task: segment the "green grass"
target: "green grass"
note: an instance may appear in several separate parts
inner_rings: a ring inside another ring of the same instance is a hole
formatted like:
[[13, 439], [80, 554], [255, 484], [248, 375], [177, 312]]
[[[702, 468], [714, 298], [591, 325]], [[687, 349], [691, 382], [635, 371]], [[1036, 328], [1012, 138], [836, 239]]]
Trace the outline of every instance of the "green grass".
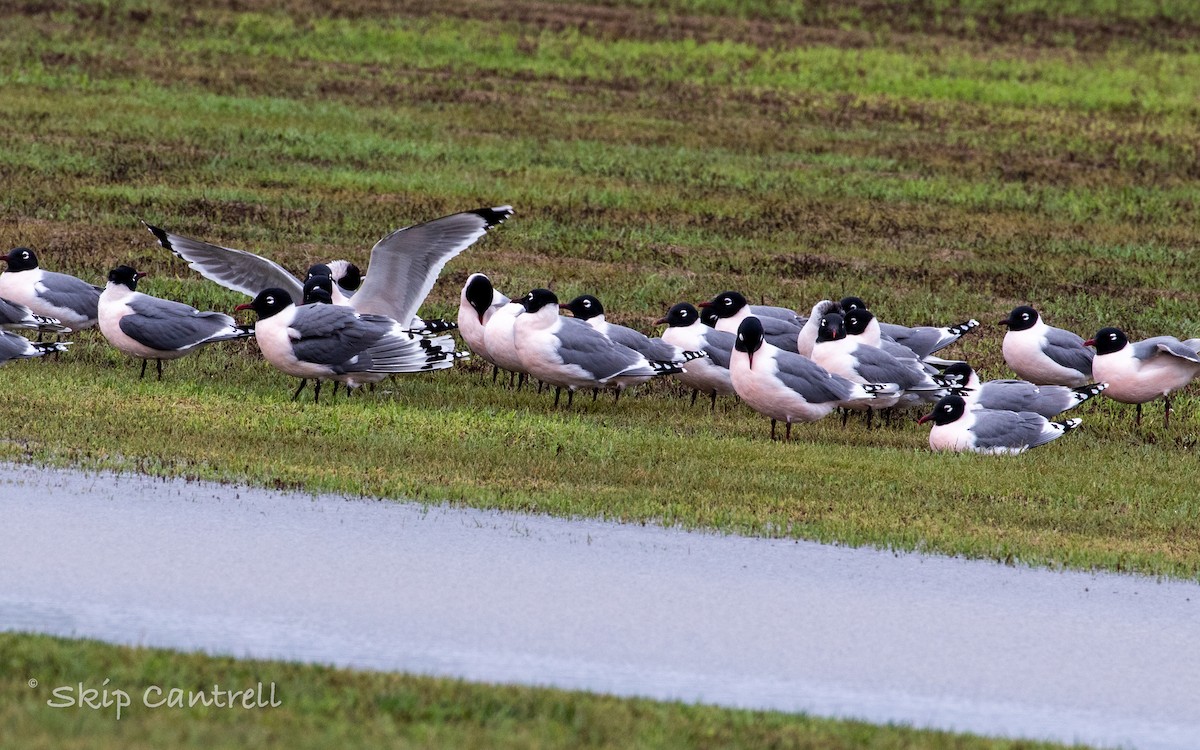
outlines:
[[[355, 672], [323, 667], [178, 653], [0, 632], [0, 725], [5, 726], [5, 741], [18, 740], [24, 749], [201, 747], [211, 749], [256, 746], [303, 748], [453, 747], [458, 748], [778, 748], [907, 750], [1032, 750], [1059, 746], [1033, 742], [989, 740], [972, 736], [792, 715], [610, 697], [532, 687], [498, 686], [416, 676]], [[157, 685], [163, 692], [149, 694], [154, 705], [175, 688], [185, 691], [252, 690], [262, 682], [266, 704], [273, 682], [277, 707], [246, 709], [148, 707], [144, 701], [146, 689]], [[82, 682], [84, 688], [107, 689], [114, 705], [108, 708], [49, 707], [67, 702], [51, 691], [67, 685], [74, 699]], [[115, 705], [117, 689], [125, 691], [130, 704], [117, 722]]]
[[[137, 219], [228, 245], [260, 251], [297, 270], [322, 257], [365, 259], [367, 247], [392, 228], [471, 207], [512, 203], [517, 215], [449, 265], [428, 301], [428, 312], [450, 316], [467, 273], [484, 270], [510, 295], [550, 283], [564, 297], [587, 291], [601, 296], [613, 319], [645, 329], [673, 303], [733, 288], [768, 302], [806, 309], [819, 298], [861, 294], [883, 319], [914, 323], [983, 319], [985, 327], [955, 350], [991, 377], [1005, 376], [995, 322], [1017, 303], [1034, 302], [1052, 322], [1089, 335], [1103, 325], [1190, 337], [1200, 325], [1200, 263], [1193, 252], [1198, 204], [1196, 12], [1187, 3], [809, 3], [794, 11], [763, 3], [677, 2], [669, 13], [636, 3], [468, 2], [449, 10], [366, 2], [250, 4], [134, 2], [15, 4], [0, 9], [0, 245], [30, 244], [50, 267], [98, 280], [118, 262], [151, 271], [145, 291], [227, 311], [241, 299], [199, 279], [154, 244]], [[476, 363], [337, 405], [289, 404], [292, 382], [265, 366], [250, 345], [218, 347], [169, 366], [163, 383], [135, 381], [137, 367], [85, 331], [61, 361], [7, 366], [0, 391], [0, 456], [8, 458], [645, 522], [1193, 578], [1200, 576], [1200, 510], [1183, 484], [1195, 470], [1200, 400], [1182, 395], [1171, 429], [1160, 429], [1158, 407], [1135, 429], [1130, 410], [1107, 401], [1083, 409], [1084, 430], [1016, 459], [932, 455], [910, 419], [878, 432], [829, 421], [797, 428], [792, 445], [768, 444], [765, 420], [730, 402], [711, 414], [661, 383], [638, 397], [553, 410], [547, 397], [493, 386]]]

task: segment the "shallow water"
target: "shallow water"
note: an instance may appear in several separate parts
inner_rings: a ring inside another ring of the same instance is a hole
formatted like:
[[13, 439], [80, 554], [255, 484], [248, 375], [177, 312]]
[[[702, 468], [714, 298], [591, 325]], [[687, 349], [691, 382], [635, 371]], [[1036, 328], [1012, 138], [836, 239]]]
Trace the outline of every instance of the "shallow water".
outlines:
[[1140, 577], [1032, 570], [974, 561], [513, 514], [279, 493], [228, 486], [0, 465], [0, 628], [251, 657], [274, 658], [522, 683], [912, 724], [987, 734], [1149, 748], [1195, 748], [1200, 742], [1200, 584]]

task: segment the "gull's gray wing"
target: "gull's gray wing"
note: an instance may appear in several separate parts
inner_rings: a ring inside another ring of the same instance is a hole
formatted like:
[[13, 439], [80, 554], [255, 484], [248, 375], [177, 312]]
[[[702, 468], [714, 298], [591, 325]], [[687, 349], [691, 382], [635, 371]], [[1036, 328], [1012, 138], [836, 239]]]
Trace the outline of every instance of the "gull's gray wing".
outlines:
[[169, 233], [158, 227], [142, 222], [163, 247], [189, 263], [189, 267], [197, 271], [206, 278], [224, 287], [253, 297], [265, 289], [276, 287], [287, 291], [297, 306], [303, 303], [303, 282], [275, 262], [246, 251], [218, 246], [198, 240]]
[[1174, 337], [1168, 336], [1154, 337], [1132, 344], [1135, 358], [1142, 360], [1148, 359], [1160, 353], [1164, 353], [1194, 362], [1200, 363], [1200, 355], [1193, 349]]
[[806, 319], [800, 317], [795, 311], [783, 307], [760, 305], [750, 305], [750, 313], [760, 318], [764, 317], [778, 319], [793, 325], [802, 326]]
[[645, 358], [636, 351], [612, 341], [582, 321], [564, 317], [561, 325], [555, 334], [559, 343], [558, 353], [564, 364], [579, 366], [598, 380], [605, 381], [617, 375], [652, 376], [656, 373], [648, 364]]
[[31, 329], [43, 332], [65, 332], [69, 330], [57, 319], [34, 314], [28, 307], [0, 298], [0, 328], [8, 328]]
[[1034, 447], [1046, 442], [1063, 433], [1042, 433], [1047, 420], [1037, 413], [1001, 411], [983, 409], [975, 412], [975, 422], [971, 429], [975, 439], [975, 447], [984, 449]]
[[372, 251], [365, 279], [350, 303], [359, 312], [386, 315], [406, 326], [412, 320], [446, 263], [484, 235], [488, 229], [504, 221], [513, 212], [510, 205], [459, 213], [397, 230], [377, 242]]
[[714, 329], [707, 329], [704, 333], [700, 350], [706, 353], [711, 361], [723, 368], [729, 369], [731, 356], [736, 338], [735, 334], [723, 331], [718, 331]]
[[1094, 351], [1084, 346], [1082, 338], [1072, 332], [1057, 328], [1049, 327], [1045, 333], [1046, 342], [1043, 352], [1054, 362], [1064, 367], [1076, 370], [1090, 377], [1092, 372], [1092, 361], [1094, 357]]
[[98, 317], [98, 305], [101, 289], [73, 276], [52, 272], [43, 272], [38, 289], [39, 296], [53, 306], [72, 310], [80, 315], [93, 320]]
[[850, 381], [840, 376], [830, 373], [808, 358], [801, 355], [782, 352], [776, 354], [775, 363], [777, 368], [776, 377], [786, 386], [800, 395], [809, 403], [824, 403], [847, 400], [850, 396], [853, 385]]
[[353, 310], [345, 306], [316, 304], [298, 307], [291, 326], [300, 336], [291, 343], [297, 358], [306, 362], [339, 367], [365, 352], [378, 342], [391, 328], [391, 322], [377, 316], [361, 319], [356, 316]]
[[13, 359], [37, 356], [41, 353], [30, 341], [22, 336], [4, 331], [0, 331], [0, 365]]
[[[164, 351], [180, 351], [190, 349], [212, 339], [236, 338], [243, 334], [231, 316], [218, 312], [202, 312], [185, 304], [144, 295], [133, 296], [128, 305], [133, 311], [120, 319], [119, 326], [126, 335], [145, 346]], [[221, 337], [222, 332], [229, 334]]]
[[980, 386], [976, 402], [985, 409], [1018, 412], [1033, 412], [1048, 418], [1053, 417], [1077, 403], [1070, 388], [1063, 386], [1039, 386], [1024, 380], [1000, 379], [985, 382]]
[[882, 349], [861, 344], [854, 349], [855, 370], [867, 383], [895, 383], [903, 390], [918, 388], [935, 388], [936, 384], [932, 382], [918, 359], [898, 359]]
[[660, 338], [650, 338], [638, 331], [627, 327], [609, 323], [606, 333], [610, 339], [639, 353], [649, 360], [666, 361], [674, 361], [678, 356], [677, 348]]

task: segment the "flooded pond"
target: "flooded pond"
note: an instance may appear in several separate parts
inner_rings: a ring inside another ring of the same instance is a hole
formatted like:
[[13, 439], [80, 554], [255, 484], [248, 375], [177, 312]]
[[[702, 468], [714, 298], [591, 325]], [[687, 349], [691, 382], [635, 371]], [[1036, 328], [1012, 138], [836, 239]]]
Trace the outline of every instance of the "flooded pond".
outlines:
[[252, 490], [241, 487], [0, 465], [0, 628], [225, 654], [520, 683], [927, 726], [987, 734], [1151, 748], [1195, 748], [1200, 730], [1200, 584], [1140, 577], [1032, 570], [979, 562], [778, 540], [750, 539], [628, 525]]

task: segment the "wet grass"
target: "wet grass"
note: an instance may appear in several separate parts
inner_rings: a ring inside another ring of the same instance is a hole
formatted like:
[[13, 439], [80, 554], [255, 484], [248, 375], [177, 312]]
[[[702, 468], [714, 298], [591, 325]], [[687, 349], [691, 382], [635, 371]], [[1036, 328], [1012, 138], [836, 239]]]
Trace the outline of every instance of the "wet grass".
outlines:
[[[540, 748], [563, 747], [610, 748], [852, 748], [966, 750], [1032, 750], [1059, 746], [1033, 742], [990, 740], [970, 736], [767, 712], [744, 711], [526, 687], [485, 685], [415, 676], [354, 672], [315, 666], [186, 654], [0, 632], [0, 720], [8, 740], [20, 740], [21, 748], [118, 748], [129, 749], [171, 747], [235, 748], [267, 745], [292, 748], [452, 747], [457, 748]], [[184, 691], [254, 690], [263, 683], [262, 704], [270, 703], [272, 683], [277, 706], [245, 709], [239, 701], [235, 708], [156, 706], [174, 687]], [[114, 705], [116, 689], [125, 691], [131, 702], [117, 722], [115, 705], [96, 709], [75, 705], [53, 709], [66, 701], [51, 691], [64, 686], [77, 698], [80, 685], [105, 691]], [[150, 708], [144, 701], [145, 691], [154, 685], [164, 692], [150, 692]]]
[[[645, 328], [672, 303], [736, 287], [761, 300], [806, 309], [817, 299], [859, 293], [886, 319], [914, 323], [998, 319], [1016, 304], [1034, 302], [1052, 322], [1086, 334], [1115, 323], [1137, 335], [1197, 333], [1200, 265], [1193, 252], [1198, 200], [1195, 15], [1189, 4], [810, 3], [793, 15], [770, 5], [680, 1], [669, 14], [637, 3], [465, 2], [446, 12], [439, 4], [158, 2], [16, 3], [0, 8], [0, 245], [30, 244], [50, 266], [95, 280], [122, 261], [151, 272], [146, 291], [228, 311], [239, 299], [197, 279], [153, 242], [137, 220], [264, 253], [297, 270], [318, 257], [364, 260], [371, 243], [394, 227], [481, 205], [514, 204], [516, 216], [449, 266], [430, 298], [430, 311], [450, 315], [467, 273], [486, 270], [510, 294], [550, 283], [562, 295], [598, 293], [617, 321]], [[765, 421], [732, 402], [713, 415], [662, 384], [639, 397], [553, 410], [547, 397], [493, 386], [478, 367], [400, 382], [387, 393], [319, 407], [287, 402], [293, 384], [257, 359], [252, 346], [216, 348], [168, 367], [163, 383], [135, 381], [136, 367], [86, 332], [62, 361], [8, 366], [0, 396], [4, 458], [119, 468], [286, 486], [919, 549], [1021, 562], [1195, 577], [1200, 574], [1200, 510], [1184, 487], [1196, 464], [1200, 401], [1182, 396], [1171, 429], [1159, 428], [1157, 406], [1137, 429], [1129, 409], [1107, 402], [1083, 409], [1085, 430], [1014, 460], [929, 455], [924, 432], [907, 421], [877, 432], [830, 422], [799, 428], [793, 445], [768, 444]], [[1005, 376], [996, 326], [988, 326], [956, 350], [990, 376]]]

